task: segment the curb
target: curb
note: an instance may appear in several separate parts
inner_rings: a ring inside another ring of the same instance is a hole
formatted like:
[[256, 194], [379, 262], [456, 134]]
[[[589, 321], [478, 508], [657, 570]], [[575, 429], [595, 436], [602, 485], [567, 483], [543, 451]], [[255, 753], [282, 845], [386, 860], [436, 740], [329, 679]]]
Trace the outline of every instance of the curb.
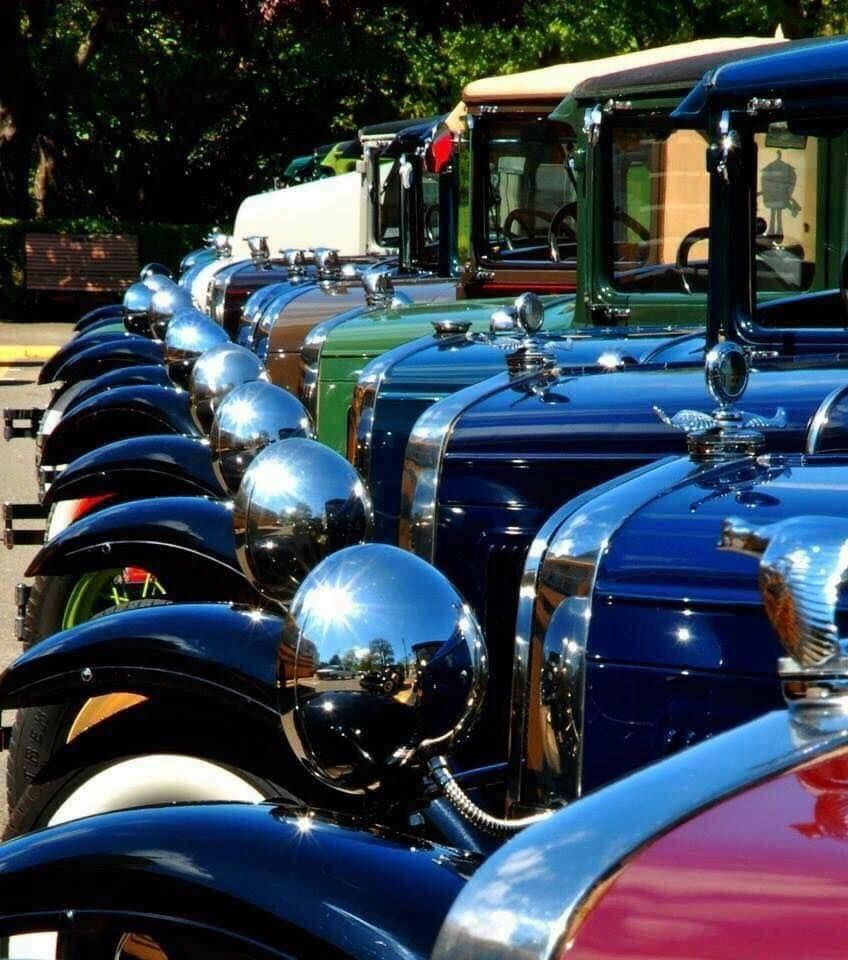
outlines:
[[60, 347], [51, 345], [0, 345], [0, 364], [7, 365], [13, 365], [17, 363], [31, 363], [35, 362], [42, 363], [50, 359]]

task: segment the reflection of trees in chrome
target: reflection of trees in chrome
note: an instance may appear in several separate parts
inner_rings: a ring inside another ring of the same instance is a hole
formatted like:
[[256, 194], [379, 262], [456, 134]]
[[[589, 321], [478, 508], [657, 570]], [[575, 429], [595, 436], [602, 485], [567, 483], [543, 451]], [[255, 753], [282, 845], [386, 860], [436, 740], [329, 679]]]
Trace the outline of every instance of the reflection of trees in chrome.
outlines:
[[344, 671], [354, 673], [367, 672], [382, 669], [396, 663], [394, 645], [388, 640], [381, 638], [371, 640], [367, 649], [363, 647], [352, 648], [340, 654], [336, 653], [323, 665], [340, 667]]

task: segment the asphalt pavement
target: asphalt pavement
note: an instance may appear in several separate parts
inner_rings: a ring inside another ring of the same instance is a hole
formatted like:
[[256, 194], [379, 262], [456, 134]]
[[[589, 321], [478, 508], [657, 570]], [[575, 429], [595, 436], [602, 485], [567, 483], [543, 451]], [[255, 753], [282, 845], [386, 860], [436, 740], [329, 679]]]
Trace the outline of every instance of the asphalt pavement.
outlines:
[[[58, 323], [17, 324], [0, 322], [0, 408], [45, 406], [49, 400], [50, 388], [37, 386], [37, 379], [42, 361], [71, 336], [71, 325]], [[8, 550], [0, 544], [0, 668], [4, 668], [20, 651], [20, 646], [14, 635], [14, 587], [23, 579], [23, 572], [38, 548], [23, 546]], [[17, 439], [7, 443], [0, 439], [0, 501], [34, 502], [37, 498], [34, 462], [34, 442], [29, 439]], [[0, 831], [6, 824], [5, 787], [6, 754], [0, 752]], [[12, 715], [7, 711], [3, 716], [4, 723], [11, 723]]]

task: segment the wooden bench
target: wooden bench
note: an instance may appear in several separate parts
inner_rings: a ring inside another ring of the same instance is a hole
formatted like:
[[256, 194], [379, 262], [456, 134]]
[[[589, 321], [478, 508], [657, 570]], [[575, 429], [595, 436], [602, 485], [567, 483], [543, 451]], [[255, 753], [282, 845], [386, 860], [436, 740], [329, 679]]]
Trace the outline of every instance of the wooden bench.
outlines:
[[137, 279], [139, 267], [138, 237], [125, 235], [78, 236], [42, 233], [30, 233], [25, 236], [25, 286], [27, 291], [38, 293], [104, 294], [122, 291]]

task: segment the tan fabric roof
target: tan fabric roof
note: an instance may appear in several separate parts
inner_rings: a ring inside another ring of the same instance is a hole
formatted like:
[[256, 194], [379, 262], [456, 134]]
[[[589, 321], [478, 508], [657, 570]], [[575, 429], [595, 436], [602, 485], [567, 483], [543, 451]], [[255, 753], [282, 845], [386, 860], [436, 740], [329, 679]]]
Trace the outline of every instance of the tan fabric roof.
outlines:
[[668, 61], [728, 50], [741, 50], [775, 42], [775, 38], [737, 37], [721, 37], [694, 41], [593, 60], [561, 64], [525, 72], [479, 79], [467, 84], [463, 91], [463, 103], [470, 105], [492, 101], [559, 100], [569, 94], [576, 85], [592, 77], [663, 63]]

